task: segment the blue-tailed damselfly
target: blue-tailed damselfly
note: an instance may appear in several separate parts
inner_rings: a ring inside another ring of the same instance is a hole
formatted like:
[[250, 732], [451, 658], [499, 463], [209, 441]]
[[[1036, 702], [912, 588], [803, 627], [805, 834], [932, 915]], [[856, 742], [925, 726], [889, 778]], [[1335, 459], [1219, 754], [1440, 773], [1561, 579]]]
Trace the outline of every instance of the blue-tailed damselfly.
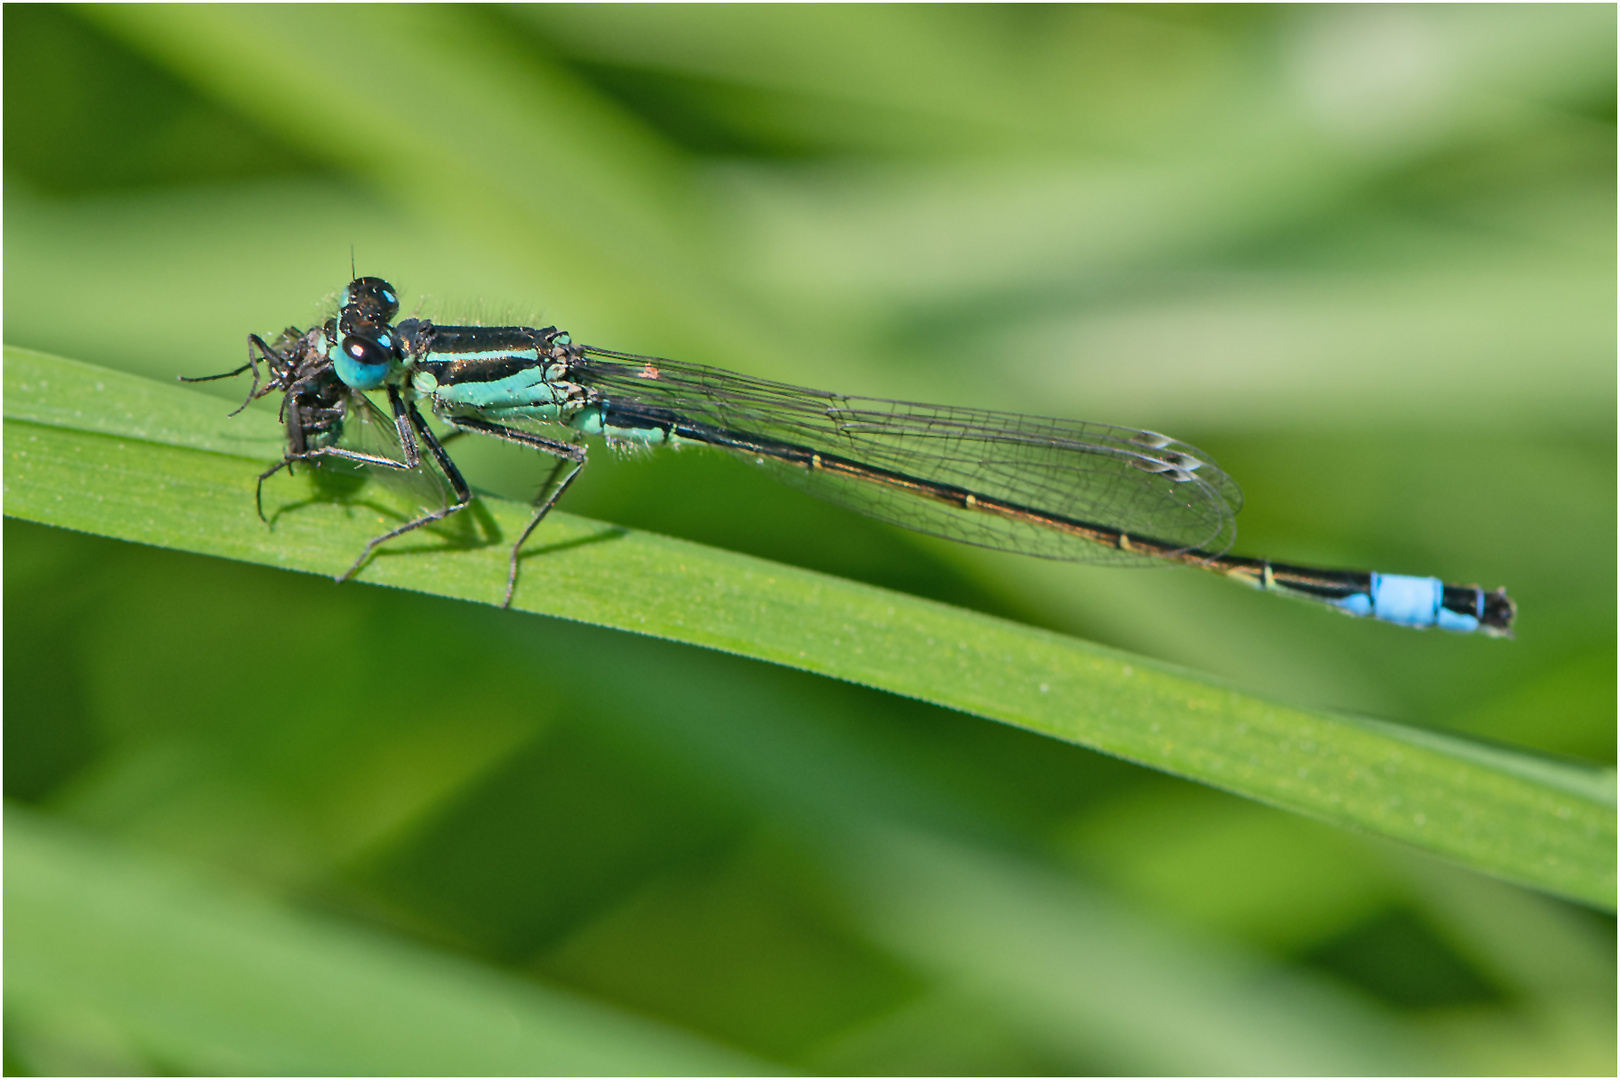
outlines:
[[[338, 316], [307, 332], [289, 328], [272, 344], [250, 335], [250, 363], [227, 374], [255, 373], [249, 400], [280, 391], [288, 438], [285, 458], [258, 478], [263, 481], [293, 462], [335, 457], [399, 473], [442, 473], [449, 496], [371, 542], [339, 581], [355, 574], [379, 544], [453, 513], [471, 502], [471, 490], [416, 406], [422, 400], [455, 431], [480, 433], [538, 450], [558, 461], [510, 555], [505, 604], [511, 604], [521, 547], [587, 461], [583, 435], [632, 446], [701, 445], [724, 449], [817, 496], [890, 523], [969, 544], [1052, 559], [1098, 563], [1178, 563], [1217, 572], [1255, 588], [1322, 603], [1344, 613], [1410, 626], [1509, 636], [1516, 608], [1505, 593], [1428, 577], [1309, 568], [1228, 554], [1242, 497], [1236, 483], [1199, 449], [1154, 432], [1112, 425], [842, 395], [764, 380], [705, 366], [578, 345], [556, 328], [439, 325], [423, 319], [394, 320], [399, 308], [396, 291], [381, 278], [361, 277], [344, 289]], [[381, 389], [389, 400], [393, 420], [383, 417], [365, 394]]]

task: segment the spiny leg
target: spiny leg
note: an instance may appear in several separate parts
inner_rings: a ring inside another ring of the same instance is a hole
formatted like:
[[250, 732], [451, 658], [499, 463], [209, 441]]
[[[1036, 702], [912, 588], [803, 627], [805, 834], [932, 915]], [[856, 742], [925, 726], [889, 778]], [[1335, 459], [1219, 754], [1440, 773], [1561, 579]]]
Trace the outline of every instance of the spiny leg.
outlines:
[[[454, 417], [451, 421], [463, 430], [480, 432], [520, 445], [536, 449], [560, 459], [536, 501], [534, 514], [511, 550], [507, 585], [502, 604], [502, 608], [509, 608], [514, 594], [520, 549], [585, 465], [587, 458], [586, 448], [574, 443], [553, 439], [472, 417]], [[564, 468], [568, 470], [559, 482], [557, 478]]]
[[[261, 380], [258, 368], [258, 361], [261, 357], [268, 362], [274, 357], [280, 357], [280, 353], [267, 345], [259, 335], [250, 333], [248, 337], [249, 350], [248, 355], [248, 362], [230, 371], [214, 375], [195, 377], [179, 376], [179, 381], [189, 383], [212, 381], [235, 377], [251, 369], [254, 376], [253, 390], [257, 390]], [[253, 400], [250, 392], [249, 400]], [[258, 356], [254, 351], [256, 347]]]
[[[227, 372], [206, 376], [193, 377], [183, 376], [178, 376], [179, 381], [185, 383], [198, 383], [235, 377], [255, 367], [251, 358], [249, 363], [245, 363], [237, 368]], [[257, 340], [257, 335], [249, 335], [252, 339]]]
[[291, 475], [291, 467], [295, 458], [290, 455], [259, 475], [256, 486], [255, 499], [257, 512], [262, 522], [269, 526], [269, 521], [263, 510], [262, 501], [262, 492], [265, 481], [285, 467]]
[[[248, 338], [248, 362], [230, 371], [214, 375], [197, 377], [179, 376], [179, 381], [186, 383], [197, 383], [232, 378], [251, 370], [253, 378], [249, 392], [240, 406], [227, 415], [234, 418], [259, 396], [263, 380], [257, 362], [262, 357], [274, 372], [274, 359], [284, 359], [283, 354], [267, 345], [259, 335], [249, 333]], [[258, 356], [254, 351], [256, 347]]]
[[[535, 504], [535, 511], [530, 521], [510, 551], [508, 581], [502, 604], [502, 608], [509, 608], [513, 599], [521, 549], [532, 533], [582, 470], [585, 463], [584, 447], [580, 447], [579, 459], [565, 458], [558, 462], [542, 491], [551, 493]], [[567, 468], [567, 474], [558, 483], [557, 475]]]
[[[429, 512], [368, 542], [363, 551], [347, 571], [336, 579], [340, 582], [348, 580], [362, 567], [379, 545], [430, 523], [444, 519], [468, 505], [472, 498], [470, 489], [454, 463], [443, 449], [414, 404], [404, 402], [397, 388], [389, 386], [388, 393], [400, 430], [409, 468], [415, 468], [421, 460], [415, 439], [420, 438], [451, 485], [455, 496], [455, 502], [443, 508]], [[364, 456], [344, 453], [344, 457], [366, 460]], [[398, 469], [401, 463], [383, 460]]]

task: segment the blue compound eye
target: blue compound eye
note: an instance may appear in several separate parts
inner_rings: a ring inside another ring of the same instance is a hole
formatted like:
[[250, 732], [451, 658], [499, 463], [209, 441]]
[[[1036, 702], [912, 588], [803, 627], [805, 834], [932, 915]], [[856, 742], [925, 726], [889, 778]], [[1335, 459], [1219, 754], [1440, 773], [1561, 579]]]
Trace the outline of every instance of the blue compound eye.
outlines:
[[350, 387], [361, 390], [377, 389], [385, 383], [393, 364], [393, 353], [373, 339], [362, 335], [351, 334], [344, 337], [339, 348], [331, 355], [335, 371], [341, 380]]
[[343, 340], [342, 345], [343, 352], [356, 364], [367, 367], [388, 365], [392, 359], [390, 353], [375, 340], [357, 335], [350, 335]]

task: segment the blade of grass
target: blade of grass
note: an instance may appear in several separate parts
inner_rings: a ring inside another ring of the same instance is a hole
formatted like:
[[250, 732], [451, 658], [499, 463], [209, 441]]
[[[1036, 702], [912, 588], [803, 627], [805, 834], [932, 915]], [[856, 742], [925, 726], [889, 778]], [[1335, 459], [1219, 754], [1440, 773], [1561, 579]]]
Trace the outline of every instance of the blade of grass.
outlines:
[[[1442, 734], [1274, 704], [1192, 672], [961, 609], [692, 544], [556, 513], [532, 543], [513, 607], [723, 650], [883, 689], [1057, 737], [1339, 825], [1406, 842], [1495, 875], [1613, 909], [1615, 883], [1614, 771], [1547, 759]], [[253, 451], [278, 437], [271, 417], [253, 412], [226, 422], [216, 399], [26, 350], [5, 351], [6, 513], [38, 522], [178, 549], [319, 573], [339, 572], [390, 520], [369, 505], [324, 494], [308, 480], [281, 482], [268, 501], [276, 527], [266, 530], [252, 508]], [[527, 507], [486, 498], [458, 536], [409, 539], [364, 568], [361, 580], [485, 603], [499, 600], [507, 564], [504, 541], [526, 522]], [[300, 504], [276, 503], [296, 488]]]
[[25, 1017], [59, 1008], [92, 1009], [162, 1061], [196, 1073], [288, 1075], [760, 1074], [764, 1063], [660, 1025], [450, 956], [283, 908], [160, 859], [91, 840], [24, 808], [6, 806], [5, 841], [8, 1006]]

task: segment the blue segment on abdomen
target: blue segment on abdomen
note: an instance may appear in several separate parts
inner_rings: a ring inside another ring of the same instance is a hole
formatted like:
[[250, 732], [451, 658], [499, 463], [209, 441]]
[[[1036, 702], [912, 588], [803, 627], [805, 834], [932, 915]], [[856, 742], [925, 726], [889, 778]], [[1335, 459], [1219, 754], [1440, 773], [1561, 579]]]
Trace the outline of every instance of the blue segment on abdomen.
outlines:
[[1456, 632], [1472, 632], [1479, 629], [1480, 622], [1477, 617], [1461, 614], [1443, 607], [1437, 612], [1436, 625], [1445, 630]]
[[1474, 632], [1480, 625], [1478, 617], [1452, 611], [1443, 606], [1445, 584], [1438, 578], [1372, 573], [1369, 593], [1357, 593], [1333, 602], [1342, 610], [1357, 616], [1369, 616], [1403, 626], [1422, 628], [1434, 626], [1453, 632]]
[[1364, 617], [1373, 615], [1373, 604], [1372, 599], [1367, 593], [1356, 593], [1341, 599], [1329, 601], [1353, 616]]
[[1376, 618], [1401, 625], [1419, 627], [1435, 625], [1438, 611], [1442, 610], [1443, 582], [1436, 578], [1372, 573], [1371, 593], [1373, 614]]

